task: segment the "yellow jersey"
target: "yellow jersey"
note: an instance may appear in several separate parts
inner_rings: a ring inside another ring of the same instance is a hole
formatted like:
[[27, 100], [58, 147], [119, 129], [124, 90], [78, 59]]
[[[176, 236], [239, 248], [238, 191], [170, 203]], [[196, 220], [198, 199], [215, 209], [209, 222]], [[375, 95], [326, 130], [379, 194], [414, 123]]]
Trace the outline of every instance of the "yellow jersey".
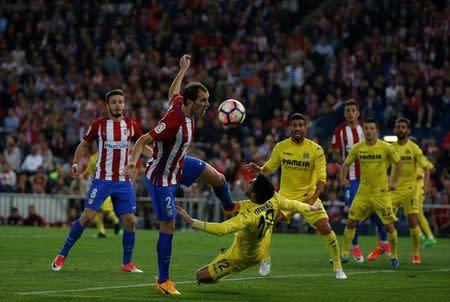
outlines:
[[[400, 175], [396, 192], [402, 193], [400, 192], [416, 191], [417, 177], [417, 167], [426, 167], [426, 162], [423, 155], [422, 150], [413, 142], [408, 139], [405, 144], [401, 145], [396, 142], [395, 141], [392, 145], [394, 149], [399, 155], [402, 161], [402, 170]], [[395, 169], [393, 167], [391, 170], [391, 177], [394, 177], [395, 173]]]
[[371, 146], [367, 145], [366, 140], [363, 140], [355, 145], [346, 159], [344, 163], [350, 165], [356, 160], [360, 160], [361, 176], [357, 194], [384, 194], [388, 192], [388, 183], [387, 170], [391, 163], [397, 163], [400, 161], [400, 157], [393, 147], [393, 146], [379, 139], [377, 139], [376, 143]]
[[251, 261], [255, 259], [261, 259], [266, 252], [263, 243], [272, 232], [267, 232], [272, 228], [275, 217], [278, 210], [284, 210], [303, 213], [309, 212], [310, 208], [308, 204], [284, 198], [276, 192], [273, 197], [263, 204], [254, 203], [249, 200], [245, 200], [241, 202], [241, 207], [239, 213], [234, 217], [221, 223], [203, 222], [198, 220], [194, 220], [193, 227], [215, 235], [222, 235], [235, 233], [233, 245], [235, 248], [239, 249], [242, 261]]
[[272, 152], [270, 159], [266, 162], [264, 166], [271, 174], [277, 170], [281, 165], [281, 175], [280, 194], [289, 199], [304, 199], [313, 195], [318, 181], [326, 182], [326, 159], [322, 147], [316, 143], [308, 139], [299, 144], [295, 143], [290, 137], [276, 144]]
[[[416, 186], [417, 194], [421, 195], [425, 194], [424, 189], [423, 189], [425, 177], [424, 172], [424, 167], [418, 166], [416, 172], [417, 170], [417, 182]], [[423, 156], [425, 163], [426, 161], [426, 165], [430, 170], [430, 171], [434, 169], [434, 167], [433, 163], [426, 158], [424, 154]]]

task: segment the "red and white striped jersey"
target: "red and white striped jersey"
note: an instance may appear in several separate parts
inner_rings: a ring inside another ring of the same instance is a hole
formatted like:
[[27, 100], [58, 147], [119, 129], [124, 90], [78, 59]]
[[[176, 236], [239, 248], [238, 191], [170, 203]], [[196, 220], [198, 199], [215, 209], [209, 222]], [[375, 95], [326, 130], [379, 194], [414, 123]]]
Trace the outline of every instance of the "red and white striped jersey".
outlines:
[[[334, 131], [332, 139], [331, 146], [334, 149], [340, 149], [342, 158], [344, 161], [352, 149], [354, 145], [361, 141], [364, 137], [362, 126], [362, 122], [358, 121], [358, 126], [354, 128], [350, 127], [344, 122], [339, 125]], [[349, 168], [349, 175], [346, 176], [349, 180], [360, 179], [360, 163], [356, 160]]]
[[171, 186], [177, 184], [181, 177], [184, 159], [194, 132], [194, 119], [187, 117], [181, 110], [184, 98], [180, 95], [176, 94], [172, 98], [168, 109], [165, 115], [159, 122], [157, 126], [148, 133], [156, 140], [153, 147], [153, 156], [147, 165], [146, 176], [150, 181], [158, 186]]
[[94, 179], [117, 181], [129, 181], [129, 177], [125, 176], [125, 167], [128, 162], [130, 140], [135, 140], [142, 135], [142, 131], [136, 122], [124, 116], [120, 121], [115, 121], [107, 117], [100, 118], [93, 122], [84, 137], [87, 142], [91, 143], [96, 139], [98, 142], [98, 159], [96, 163], [96, 171], [94, 175]]

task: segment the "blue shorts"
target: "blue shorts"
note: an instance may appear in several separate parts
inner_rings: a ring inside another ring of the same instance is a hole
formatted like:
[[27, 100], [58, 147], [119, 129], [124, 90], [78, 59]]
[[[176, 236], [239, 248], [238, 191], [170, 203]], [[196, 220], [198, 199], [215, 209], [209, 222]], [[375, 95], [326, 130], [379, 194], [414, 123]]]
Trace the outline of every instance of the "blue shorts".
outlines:
[[350, 206], [352, 203], [357, 191], [359, 186], [360, 180], [354, 179], [356, 180], [351, 180], [349, 181], [350, 185], [350, 187], [345, 189], [345, 204], [346, 206]]
[[182, 177], [179, 183], [188, 187], [192, 185], [195, 181], [203, 172], [206, 167], [206, 163], [203, 161], [199, 159], [192, 157], [186, 156], [185, 158], [183, 167], [182, 172]]
[[146, 185], [150, 195], [153, 207], [154, 212], [157, 220], [162, 221], [171, 221], [176, 219], [177, 213], [175, 206], [174, 199], [176, 189], [177, 185], [167, 186], [158, 186], [154, 184], [146, 177]]
[[114, 181], [94, 179], [85, 200], [85, 208], [88, 208], [98, 212], [101, 206], [107, 197], [110, 195], [116, 214], [120, 216], [122, 215], [136, 212], [136, 202], [131, 182], [125, 181]]

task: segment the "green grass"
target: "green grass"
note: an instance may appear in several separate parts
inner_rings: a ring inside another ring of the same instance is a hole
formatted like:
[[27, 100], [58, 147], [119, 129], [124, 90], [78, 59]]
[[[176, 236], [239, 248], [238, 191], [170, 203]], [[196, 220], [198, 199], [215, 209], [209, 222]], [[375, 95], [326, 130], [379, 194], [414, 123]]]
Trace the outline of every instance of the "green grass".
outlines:
[[[386, 256], [381, 256], [376, 262], [359, 264], [351, 261], [343, 268], [349, 276], [349, 280], [335, 280], [328, 259], [323, 239], [316, 235], [274, 234], [272, 249], [272, 272], [269, 278], [258, 278], [256, 266], [216, 285], [198, 285], [194, 282], [196, 269], [208, 263], [222, 248], [231, 245], [233, 236], [217, 237], [199, 232], [176, 232], [174, 239], [171, 271], [171, 278], [178, 283], [177, 288], [183, 295], [179, 297], [158, 296], [151, 287], [157, 274], [156, 251], [157, 231], [138, 231], [134, 259], [139, 268], [144, 269], [144, 274], [126, 274], [119, 271], [122, 255], [121, 238], [110, 233], [107, 239], [95, 239], [95, 229], [88, 229], [73, 249], [61, 272], [51, 272], [50, 265], [66, 236], [69, 229], [51, 229], [16, 227], [0, 227], [0, 301], [166, 301], [171, 298], [180, 301], [369, 301], [450, 301], [450, 240], [441, 238], [433, 248], [422, 250], [423, 264], [418, 266], [410, 263], [410, 238], [400, 238], [399, 256], [401, 265], [398, 269], [392, 269]], [[371, 250], [374, 240], [370, 237], [362, 237], [360, 241], [365, 255]]]

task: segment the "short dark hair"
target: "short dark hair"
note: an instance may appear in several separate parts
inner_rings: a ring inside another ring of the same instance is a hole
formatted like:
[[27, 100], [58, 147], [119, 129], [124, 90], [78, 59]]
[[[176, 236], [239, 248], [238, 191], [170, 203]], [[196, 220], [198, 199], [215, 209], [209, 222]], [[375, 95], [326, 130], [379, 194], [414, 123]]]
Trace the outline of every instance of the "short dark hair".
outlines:
[[345, 102], [345, 107], [354, 106], [356, 106], [359, 111], [359, 104], [356, 100], [352, 99], [350, 99]]
[[120, 89], [113, 89], [109, 91], [108, 91], [105, 96], [105, 100], [107, 104], [108, 103], [110, 98], [115, 95], [119, 95], [124, 96], [124, 92]]
[[400, 123], [405, 123], [410, 130], [411, 127], [411, 122], [408, 118], [402, 117], [398, 117], [395, 122], [395, 124]]
[[191, 100], [195, 102], [195, 101], [197, 98], [197, 97], [199, 90], [201, 90], [205, 92], [208, 92], [207, 88], [202, 84], [199, 82], [189, 82], [184, 88], [182, 92], [182, 94], [184, 98], [184, 102], [185, 106], [187, 104], [187, 100]]
[[258, 177], [254, 180], [253, 187], [256, 197], [256, 201], [258, 204], [262, 204], [269, 200], [269, 199], [273, 197], [275, 190], [273, 185], [269, 179], [266, 176], [262, 175], [258, 175]]
[[378, 121], [374, 118], [370, 117], [372, 118], [368, 118], [364, 120], [364, 123], [373, 123], [375, 124], [377, 129], [379, 129], [379, 125]]
[[303, 120], [305, 123], [306, 125], [307, 121], [304, 115], [300, 113], [296, 113], [292, 114], [289, 118], [289, 125], [293, 122], [291, 121], [298, 120]]

